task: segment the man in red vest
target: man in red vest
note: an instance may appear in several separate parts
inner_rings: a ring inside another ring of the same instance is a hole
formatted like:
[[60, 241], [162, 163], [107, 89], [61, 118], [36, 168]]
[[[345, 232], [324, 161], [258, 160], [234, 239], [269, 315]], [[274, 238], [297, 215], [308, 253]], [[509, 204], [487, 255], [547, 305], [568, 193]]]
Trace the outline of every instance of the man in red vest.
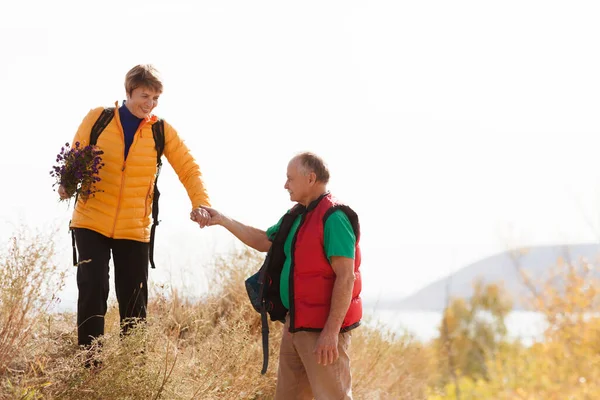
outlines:
[[357, 214], [349, 207], [341, 203], [328, 192], [329, 171], [323, 160], [315, 154], [306, 152], [295, 156], [288, 164], [285, 188], [296, 205], [290, 210], [274, 225], [265, 231], [249, 226], [230, 218], [210, 207], [202, 207], [210, 213], [211, 219], [209, 225], [222, 225], [246, 245], [264, 253], [276, 246], [281, 246], [281, 251], [270, 251], [272, 255], [281, 254], [280, 260], [276, 255], [270, 260], [271, 276], [279, 277], [277, 298], [273, 299], [284, 312], [285, 318], [284, 332], [281, 343], [276, 395], [277, 400], [303, 399], [352, 399], [350, 362], [348, 353], [351, 335], [349, 331], [358, 326], [362, 316], [360, 265], [360, 232]]

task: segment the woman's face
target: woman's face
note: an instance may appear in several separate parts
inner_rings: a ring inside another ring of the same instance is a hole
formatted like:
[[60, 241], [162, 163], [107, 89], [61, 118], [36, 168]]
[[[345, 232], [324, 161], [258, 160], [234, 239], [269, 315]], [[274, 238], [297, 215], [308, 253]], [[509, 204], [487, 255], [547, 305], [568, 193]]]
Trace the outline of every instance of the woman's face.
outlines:
[[127, 100], [125, 104], [129, 111], [138, 118], [145, 118], [149, 116], [154, 108], [157, 106], [160, 93], [153, 90], [153, 89], [146, 87], [139, 87], [127, 94]]

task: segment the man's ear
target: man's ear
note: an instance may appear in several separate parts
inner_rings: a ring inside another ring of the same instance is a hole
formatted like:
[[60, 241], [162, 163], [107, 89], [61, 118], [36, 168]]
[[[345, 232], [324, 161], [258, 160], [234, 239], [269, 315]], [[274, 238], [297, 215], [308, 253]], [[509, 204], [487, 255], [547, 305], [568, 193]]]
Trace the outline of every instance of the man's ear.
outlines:
[[313, 172], [312, 171], [309, 175], [309, 182], [311, 185], [315, 183], [316, 183], [316, 174]]

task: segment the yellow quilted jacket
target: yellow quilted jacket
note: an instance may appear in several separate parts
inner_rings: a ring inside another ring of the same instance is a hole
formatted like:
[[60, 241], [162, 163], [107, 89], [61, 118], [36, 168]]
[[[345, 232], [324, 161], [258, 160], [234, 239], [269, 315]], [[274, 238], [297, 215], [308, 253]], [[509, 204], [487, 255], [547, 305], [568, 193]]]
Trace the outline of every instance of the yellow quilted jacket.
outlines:
[[[77, 200], [71, 223], [72, 228], [87, 228], [110, 238], [149, 242], [152, 217], [152, 199], [155, 177], [157, 171], [155, 145], [151, 125], [158, 120], [156, 116], [147, 117], [139, 126], [125, 161], [124, 157], [125, 145], [123, 131], [116, 102], [114, 117], [98, 138], [97, 145], [104, 153], [101, 158], [105, 164], [99, 173], [101, 181], [95, 184], [98, 191], [86, 201]], [[172, 126], [165, 122], [164, 126], [165, 138], [164, 154], [185, 187], [193, 207], [210, 204], [204, 185], [199, 167], [187, 147]], [[92, 127], [104, 108], [100, 107], [90, 111], [80, 125], [71, 146], [78, 142], [83, 146], [89, 144]]]

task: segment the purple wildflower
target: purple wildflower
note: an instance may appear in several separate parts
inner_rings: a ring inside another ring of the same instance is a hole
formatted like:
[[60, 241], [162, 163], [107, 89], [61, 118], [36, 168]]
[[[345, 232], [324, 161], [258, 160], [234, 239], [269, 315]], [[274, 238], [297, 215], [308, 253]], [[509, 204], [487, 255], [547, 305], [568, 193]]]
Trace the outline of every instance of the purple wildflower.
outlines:
[[70, 198], [77, 194], [79, 198], [85, 201], [91, 196], [98, 192], [94, 184], [101, 180], [99, 176], [100, 170], [104, 165], [101, 156], [104, 152], [93, 146], [89, 146], [81, 147], [78, 141], [72, 149], [68, 142], [61, 149], [56, 158], [57, 165], [53, 166], [50, 175], [56, 180], [53, 186], [62, 185], [68, 193]]

